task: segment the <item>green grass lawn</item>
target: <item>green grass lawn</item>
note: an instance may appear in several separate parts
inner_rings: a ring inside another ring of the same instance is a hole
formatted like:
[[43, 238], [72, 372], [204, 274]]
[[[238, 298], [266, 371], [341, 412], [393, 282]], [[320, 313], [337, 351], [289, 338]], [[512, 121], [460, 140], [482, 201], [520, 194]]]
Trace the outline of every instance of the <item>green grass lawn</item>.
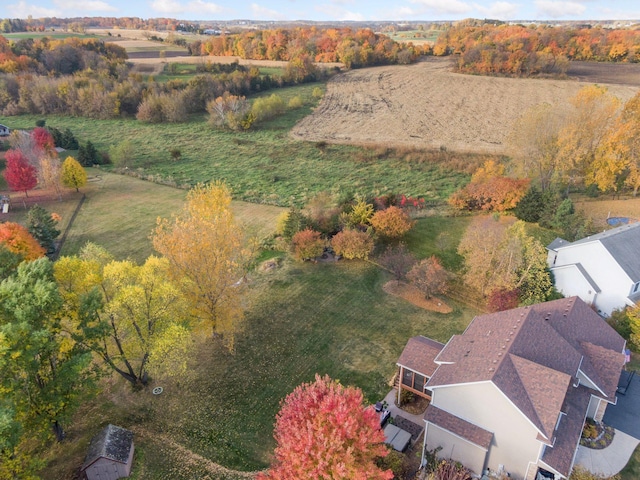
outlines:
[[[219, 179], [223, 180], [233, 189], [235, 197], [242, 200], [285, 206], [295, 203], [301, 206], [320, 191], [360, 193], [364, 195], [380, 195], [394, 192], [431, 199], [445, 199], [468, 180], [468, 175], [428, 161], [408, 160], [401, 155], [380, 153], [380, 151], [345, 145], [328, 145], [292, 140], [287, 133], [297, 121], [308, 115], [316, 102], [310, 94], [318, 84], [307, 84], [300, 86], [269, 91], [265, 94], [277, 93], [287, 102], [292, 96], [301, 95], [306, 105], [302, 108], [292, 110], [251, 132], [233, 132], [214, 129], [208, 125], [204, 115], [194, 115], [188, 123], [174, 124], [145, 124], [132, 119], [96, 120], [59, 116], [47, 116], [47, 125], [61, 129], [69, 128], [81, 142], [92, 141], [100, 151], [105, 151], [113, 144], [126, 139], [133, 145], [136, 155], [134, 168], [141, 176], [158, 175], [179, 185]], [[26, 115], [3, 119], [3, 123], [13, 128], [32, 128], [42, 116]], [[183, 157], [178, 161], [171, 160], [169, 148], [180, 148]]]
[[[265, 468], [269, 464], [274, 446], [272, 430], [280, 400], [301, 383], [312, 380], [316, 373], [329, 375], [347, 385], [354, 385], [362, 388], [369, 403], [379, 400], [390, 390], [388, 383], [395, 370], [395, 362], [409, 337], [421, 334], [446, 342], [452, 334], [461, 332], [477, 312], [453, 302], [454, 312], [445, 315], [423, 310], [383, 292], [382, 286], [389, 278], [388, 274], [370, 263], [346, 261], [332, 264], [299, 263], [286, 260], [279, 270], [251, 274], [244, 332], [238, 336], [234, 355], [227, 353], [213, 340], [207, 339], [195, 346], [190, 373], [177, 380], [153, 383], [164, 387], [164, 393], [156, 398], [147, 392], [133, 394], [124, 385], [108, 387], [93, 407], [87, 406], [81, 420], [68, 434], [73, 438], [90, 438], [84, 429], [92, 427], [87, 416], [96, 415], [96, 422], [110, 421], [149, 433], [141, 443], [136, 443], [136, 479], [170, 478], [179, 480], [202, 478], [206, 462], [199, 462], [195, 467], [184, 455], [163, 443], [163, 435], [197, 455], [229, 468], [246, 471]], [[70, 462], [59, 458], [59, 468]]]
[[432, 216], [418, 219], [413, 229], [404, 238], [408, 248], [419, 260], [434, 255], [441, 260], [444, 267], [448, 270], [456, 272], [462, 267], [463, 259], [457, 252], [458, 245], [463, 234], [473, 217], [468, 216], [454, 217]]

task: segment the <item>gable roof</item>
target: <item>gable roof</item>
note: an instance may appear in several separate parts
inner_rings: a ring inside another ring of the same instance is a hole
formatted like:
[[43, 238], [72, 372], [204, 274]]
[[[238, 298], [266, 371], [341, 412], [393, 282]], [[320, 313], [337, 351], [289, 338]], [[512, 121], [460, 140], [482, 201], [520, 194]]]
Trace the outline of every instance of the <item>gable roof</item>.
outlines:
[[476, 382], [491, 381], [521, 411], [546, 439], [547, 443], [551, 442], [555, 426], [569, 386], [580, 369], [607, 395], [614, 392], [624, 360], [622, 352], [626, 342], [607, 323], [577, 297], [554, 301], [475, 317], [462, 335], [454, 336], [435, 360], [439, 367], [427, 384], [428, 388]]
[[444, 344], [423, 336], [417, 336], [409, 339], [400, 357], [397, 362], [398, 365], [430, 377], [438, 367], [434, 360], [444, 347]]
[[640, 251], [640, 222], [625, 225], [583, 238], [574, 242], [567, 242], [558, 238], [546, 247], [551, 250], [557, 251], [562, 249], [592, 242], [600, 242], [604, 247], [612, 256], [634, 283], [640, 281], [640, 258], [637, 253]]
[[133, 442], [133, 432], [111, 424], [109, 424], [92, 438], [82, 469], [84, 470], [100, 458], [106, 458], [126, 465]]
[[493, 438], [493, 433], [447, 412], [433, 405], [429, 405], [425, 411], [424, 420], [440, 427], [488, 451], [488, 449]]

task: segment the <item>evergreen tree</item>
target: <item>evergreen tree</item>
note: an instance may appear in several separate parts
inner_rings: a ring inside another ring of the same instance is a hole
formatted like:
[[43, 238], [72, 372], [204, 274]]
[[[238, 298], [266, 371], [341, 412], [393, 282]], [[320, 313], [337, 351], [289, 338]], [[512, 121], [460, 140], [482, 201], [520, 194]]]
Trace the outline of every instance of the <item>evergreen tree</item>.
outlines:
[[52, 218], [52, 215], [43, 208], [38, 205], [34, 205], [28, 212], [28, 231], [49, 254], [55, 251], [55, 246], [54, 242], [61, 232], [56, 227], [57, 221]]

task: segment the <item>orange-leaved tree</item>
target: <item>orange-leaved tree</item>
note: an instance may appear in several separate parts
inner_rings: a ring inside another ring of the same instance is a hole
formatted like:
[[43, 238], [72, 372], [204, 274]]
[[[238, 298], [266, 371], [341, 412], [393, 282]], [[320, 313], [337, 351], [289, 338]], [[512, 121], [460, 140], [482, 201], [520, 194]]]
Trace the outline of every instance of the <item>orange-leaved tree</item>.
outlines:
[[321, 236], [320, 232], [308, 228], [298, 232], [292, 237], [292, 244], [296, 257], [302, 260], [312, 259], [321, 255], [322, 255], [325, 243]]
[[229, 349], [233, 349], [235, 333], [242, 315], [241, 298], [243, 282], [252, 253], [248, 247], [243, 230], [235, 221], [231, 208], [231, 194], [227, 186], [219, 182], [197, 186], [188, 193], [186, 204], [182, 211], [171, 220], [159, 219], [152, 238], [154, 248], [169, 260], [171, 274], [181, 286], [197, 315], [214, 334], [221, 336]]
[[401, 237], [404, 235], [413, 227], [414, 223], [409, 217], [401, 208], [395, 206], [391, 206], [386, 209], [378, 211], [371, 217], [370, 222], [375, 232], [382, 237], [388, 239], [396, 239]]
[[45, 255], [45, 250], [29, 232], [26, 228], [19, 224], [11, 222], [0, 223], [0, 244], [3, 244], [8, 250], [21, 256], [26, 260], [34, 260]]
[[383, 445], [384, 434], [380, 427], [378, 415], [371, 406], [364, 408], [362, 390], [352, 387], [345, 387], [328, 377], [316, 375], [315, 382], [300, 385], [284, 399], [281, 409], [277, 416], [274, 434], [277, 443], [274, 463], [269, 471], [258, 475], [258, 480], [314, 480], [324, 478], [350, 480], [389, 480], [394, 477], [391, 471], [383, 471], [375, 465], [376, 458], [386, 456], [389, 450]]
[[342, 256], [347, 259], [362, 259], [366, 260], [373, 249], [374, 245], [373, 238], [366, 232], [355, 230], [347, 229], [336, 234], [331, 240], [331, 244], [336, 254]]

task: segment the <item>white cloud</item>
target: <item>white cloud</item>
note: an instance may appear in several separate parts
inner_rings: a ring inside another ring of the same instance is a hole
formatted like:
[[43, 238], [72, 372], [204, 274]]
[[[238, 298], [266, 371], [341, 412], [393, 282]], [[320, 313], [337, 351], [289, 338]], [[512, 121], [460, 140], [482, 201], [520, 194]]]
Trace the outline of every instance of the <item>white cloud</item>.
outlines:
[[80, 12], [107, 11], [105, 12], [113, 11], [117, 11], [117, 8], [101, 0], [90, 0], [86, 1], [82, 0], [54, 0], [54, 4], [61, 9], [65, 11]]
[[262, 6], [255, 3], [251, 4], [251, 10], [254, 18], [264, 20], [286, 20], [288, 19], [286, 15], [280, 12]]
[[427, 7], [429, 10], [439, 14], [465, 14], [471, 11], [472, 9], [470, 4], [457, 0], [451, 0], [444, 2], [441, 0], [410, 0], [411, 3], [418, 4]]
[[187, 13], [196, 14], [219, 14], [225, 12], [226, 9], [217, 4], [210, 2], [206, 2], [202, 0], [193, 0], [185, 4], [175, 0], [155, 0], [150, 3], [152, 9], [160, 14], [169, 15], [179, 15]]
[[60, 16], [60, 11], [34, 5], [30, 5], [22, 0], [15, 4], [10, 4], [6, 6], [6, 14], [2, 14], [3, 17], [14, 18], [26, 18], [30, 15], [36, 18]]
[[320, 13], [334, 20], [341, 21], [361, 21], [365, 20], [365, 16], [360, 13], [351, 11], [344, 8], [340, 6], [334, 5], [324, 4], [315, 6], [315, 10]]
[[570, 1], [537, 0], [536, 0], [534, 3], [537, 9], [537, 13], [540, 18], [557, 18], [570, 16], [579, 17], [586, 11], [586, 7], [578, 2]]
[[417, 11], [409, 7], [399, 7], [392, 10], [385, 10], [380, 13], [377, 18], [388, 20], [408, 20], [423, 12]]
[[487, 7], [479, 4], [474, 4], [474, 7], [487, 18], [503, 20], [507, 20], [516, 18], [518, 14], [520, 5], [507, 2], [499, 1], [493, 3]]
[[167, 15], [175, 15], [183, 13], [185, 9], [180, 2], [172, 0], [155, 0], [150, 3], [151, 8], [156, 12]]

